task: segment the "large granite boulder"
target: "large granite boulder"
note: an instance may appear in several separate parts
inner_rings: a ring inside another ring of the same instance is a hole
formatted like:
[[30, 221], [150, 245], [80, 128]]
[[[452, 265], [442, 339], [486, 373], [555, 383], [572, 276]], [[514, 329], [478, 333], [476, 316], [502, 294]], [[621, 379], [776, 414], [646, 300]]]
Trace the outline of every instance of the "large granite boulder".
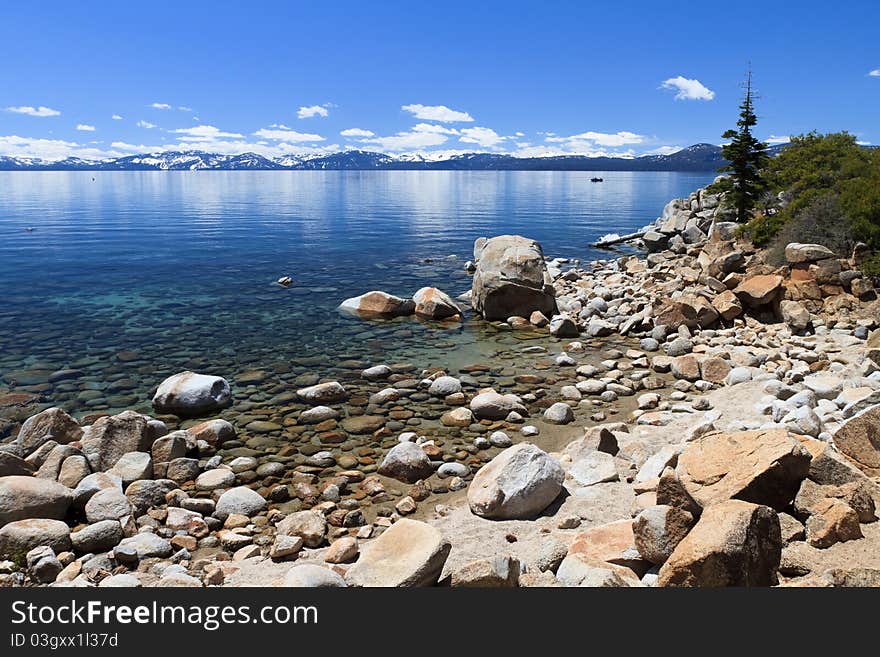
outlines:
[[34, 518], [63, 519], [73, 500], [74, 495], [72, 490], [55, 481], [30, 476], [9, 476], [0, 478], [0, 527], [14, 521]]
[[189, 417], [228, 407], [232, 402], [232, 396], [229, 383], [220, 376], [204, 375], [189, 371], [185, 371], [172, 376], [164, 380], [159, 386], [153, 399], [153, 406], [157, 412], [173, 414], [182, 417]]
[[488, 320], [504, 320], [512, 316], [528, 317], [536, 310], [550, 316], [557, 312], [554, 289], [545, 263], [541, 245], [537, 242], [517, 235], [503, 235], [489, 239], [480, 251], [480, 258], [473, 278], [471, 300], [474, 310]]
[[777, 584], [777, 571], [781, 559], [782, 541], [778, 514], [770, 507], [737, 500], [727, 500], [706, 509], [694, 528], [678, 544], [659, 572], [658, 585], [664, 586], [722, 587], [727, 586], [770, 586]]
[[37, 518], [11, 522], [0, 528], [0, 559], [13, 559], [17, 556], [25, 554], [33, 548], [41, 546], [50, 546], [57, 554], [71, 548], [70, 529], [66, 523], [60, 520], [54, 519]]
[[430, 586], [437, 582], [451, 549], [451, 543], [435, 527], [423, 522], [407, 519], [400, 519], [376, 539], [368, 544], [357, 561], [346, 573], [346, 580], [349, 585], [364, 587], [409, 587]]
[[559, 463], [538, 447], [530, 443], [519, 443], [501, 452], [478, 472], [468, 488], [468, 502], [472, 513], [483, 517], [495, 519], [523, 519], [533, 517], [540, 513], [556, 499], [562, 490], [564, 478], [564, 471]]
[[741, 282], [734, 290], [735, 294], [748, 308], [759, 308], [770, 305], [779, 300], [783, 289], [783, 277], [778, 275], [769, 274], [765, 275], [758, 275], [750, 277]]
[[849, 419], [834, 433], [833, 440], [838, 450], [848, 457], [864, 472], [870, 476], [876, 477], [880, 476], [880, 403], [861, 411]]
[[132, 411], [125, 411], [117, 415], [101, 417], [85, 430], [82, 440], [82, 450], [87, 457], [93, 469], [97, 471], [104, 471], [112, 468], [123, 455], [132, 452], [150, 452], [157, 435], [149, 417]]
[[686, 493], [702, 508], [730, 499], [737, 499], [769, 506], [781, 511], [790, 505], [810, 469], [811, 454], [794, 436], [784, 429], [737, 432], [712, 432], [688, 443], [678, 458], [674, 473]]
[[51, 407], [29, 418], [22, 424], [15, 442], [16, 450], [20, 456], [25, 457], [50, 439], [60, 444], [66, 444], [80, 439], [84, 432], [76, 420], [60, 408]]
[[654, 321], [656, 325], [664, 325], [671, 329], [676, 330], [683, 325], [691, 329], [700, 328], [709, 328], [715, 324], [719, 317], [719, 311], [704, 297], [691, 294], [686, 294], [679, 297], [667, 300], [655, 313]]
[[371, 291], [362, 295], [344, 300], [337, 309], [341, 311], [366, 318], [377, 317], [391, 317], [412, 315], [415, 310], [415, 302], [411, 299], [405, 299], [380, 291]]
[[810, 263], [835, 257], [835, 254], [826, 247], [818, 244], [790, 243], [785, 248], [785, 257], [788, 263], [794, 264], [805, 263]]

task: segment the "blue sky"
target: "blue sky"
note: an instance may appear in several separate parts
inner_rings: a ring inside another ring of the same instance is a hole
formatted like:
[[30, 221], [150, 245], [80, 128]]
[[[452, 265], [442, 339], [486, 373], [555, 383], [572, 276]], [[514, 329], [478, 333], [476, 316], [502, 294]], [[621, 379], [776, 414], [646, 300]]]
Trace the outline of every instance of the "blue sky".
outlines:
[[358, 148], [390, 152], [492, 151], [532, 155], [567, 153], [634, 155], [671, 150], [699, 142], [719, 143], [721, 133], [735, 122], [742, 78], [750, 62], [761, 97], [758, 103], [760, 137], [776, 139], [810, 130], [849, 130], [865, 142], [880, 143], [880, 2], [748, 2], [726, 3], [640, 2], [394, 2], [163, 2], [7, 2], [0, 9], [0, 38], [6, 58], [0, 70], [0, 154], [55, 159], [68, 156], [103, 157], [190, 147], [219, 152], [255, 151], [271, 156]]

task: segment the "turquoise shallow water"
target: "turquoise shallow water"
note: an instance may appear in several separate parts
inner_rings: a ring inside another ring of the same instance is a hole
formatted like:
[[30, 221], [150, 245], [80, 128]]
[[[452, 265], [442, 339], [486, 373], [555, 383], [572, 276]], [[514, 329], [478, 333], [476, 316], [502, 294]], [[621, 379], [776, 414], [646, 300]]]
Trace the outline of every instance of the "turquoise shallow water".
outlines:
[[[345, 360], [411, 361], [417, 364], [455, 367], [491, 356], [517, 340], [498, 335], [477, 320], [447, 328], [410, 320], [374, 324], [339, 316], [334, 309], [342, 299], [376, 288], [407, 296], [423, 285], [435, 285], [456, 296], [471, 285], [463, 267], [476, 237], [515, 232], [540, 240], [547, 255], [586, 259], [603, 256], [586, 246], [604, 233], [635, 230], [657, 217], [668, 199], [685, 195], [712, 180], [713, 174], [607, 172], [601, 185], [588, 182], [595, 172], [0, 172], [0, 390], [31, 389], [80, 413], [143, 405], [149, 388], [174, 371], [196, 369], [231, 376], [249, 369], [282, 368], [319, 373]], [[51, 372], [69, 367], [79, 371], [75, 378], [49, 382]], [[272, 283], [281, 275], [291, 275], [296, 283], [286, 290]]]

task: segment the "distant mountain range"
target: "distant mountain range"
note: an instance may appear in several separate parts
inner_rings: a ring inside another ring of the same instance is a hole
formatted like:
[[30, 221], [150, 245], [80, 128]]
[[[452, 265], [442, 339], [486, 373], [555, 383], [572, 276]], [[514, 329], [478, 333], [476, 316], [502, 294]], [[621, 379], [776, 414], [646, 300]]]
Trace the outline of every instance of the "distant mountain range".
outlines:
[[649, 155], [638, 157], [591, 157], [576, 155], [523, 158], [503, 154], [475, 153], [459, 154], [440, 159], [431, 159], [415, 155], [391, 155], [375, 152], [352, 150], [320, 156], [288, 156], [272, 159], [253, 153], [226, 155], [194, 151], [172, 151], [135, 155], [105, 160], [88, 160], [72, 158], [52, 162], [37, 159], [0, 156], [0, 171], [36, 170], [47, 171], [139, 171], [162, 170], [535, 170], [558, 171], [715, 171], [725, 163], [719, 146], [704, 143], [697, 144], [668, 155]]

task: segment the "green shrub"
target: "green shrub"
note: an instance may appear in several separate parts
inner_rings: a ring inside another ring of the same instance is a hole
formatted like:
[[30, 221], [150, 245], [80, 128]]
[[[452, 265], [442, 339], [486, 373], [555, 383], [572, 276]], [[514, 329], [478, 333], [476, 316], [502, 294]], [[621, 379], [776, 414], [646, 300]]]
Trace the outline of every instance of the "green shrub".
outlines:
[[[814, 132], [793, 138], [790, 145], [764, 167], [762, 174], [771, 193], [783, 195], [784, 200], [775, 214], [758, 214], [745, 226], [744, 233], [758, 246], [770, 246], [777, 251], [787, 241], [813, 242], [822, 244], [845, 257], [857, 241], [865, 242], [873, 251], [880, 251], [880, 150], [861, 148], [854, 136], [845, 132], [820, 135]], [[876, 267], [876, 257], [866, 259], [863, 270], [870, 275], [866, 268]]]

